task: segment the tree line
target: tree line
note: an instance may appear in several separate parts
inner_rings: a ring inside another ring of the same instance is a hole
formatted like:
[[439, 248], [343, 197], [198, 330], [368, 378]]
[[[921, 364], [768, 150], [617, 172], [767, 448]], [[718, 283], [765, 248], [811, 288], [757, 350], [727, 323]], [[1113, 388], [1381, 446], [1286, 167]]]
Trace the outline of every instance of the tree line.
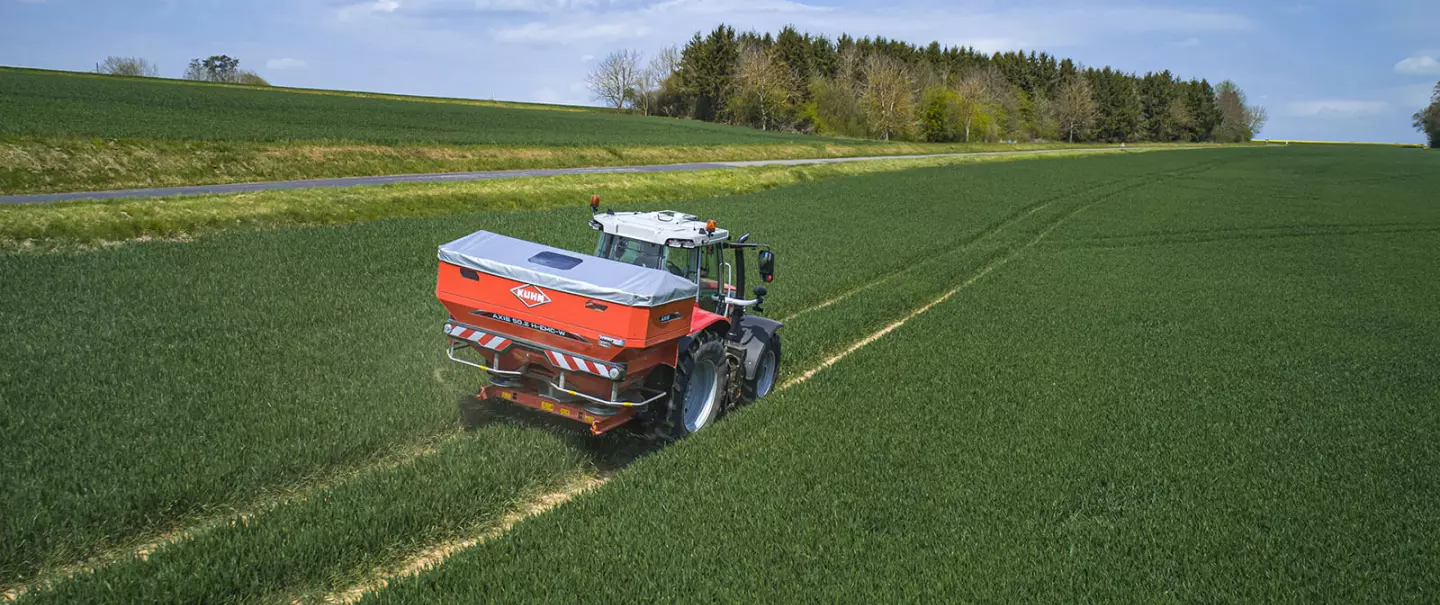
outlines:
[[[202, 59], [193, 59], [182, 76], [185, 80], [241, 84], [257, 86], [270, 86], [269, 82], [253, 71], [239, 69], [239, 59], [225, 55], [215, 55]], [[143, 58], [110, 56], [96, 66], [95, 72], [100, 74], [139, 77], [160, 77], [158, 66], [154, 63]]]
[[1432, 92], [1430, 104], [1413, 115], [1414, 127], [1426, 136], [1428, 146], [1432, 149], [1440, 148], [1440, 82], [1437, 82]]
[[639, 51], [619, 49], [598, 62], [586, 80], [597, 99], [618, 110], [831, 136], [938, 142], [1040, 140], [1083, 142], [1188, 141], [1240, 142], [1250, 140], [1266, 121], [1265, 109], [1249, 103], [1239, 86], [1228, 80], [1214, 86], [1204, 79], [1180, 79], [1167, 70], [1137, 75], [1110, 69], [1088, 67], [1044, 53], [1016, 51], [986, 55], [969, 47], [944, 46], [935, 41], [924, 47], [897, 40], [842, 35], [834, 40], [785, 27], [777, 34], [736, 31], [723, 23], [707, 35], [698, 31], [684, 46], [666, 49], [646, 63]]

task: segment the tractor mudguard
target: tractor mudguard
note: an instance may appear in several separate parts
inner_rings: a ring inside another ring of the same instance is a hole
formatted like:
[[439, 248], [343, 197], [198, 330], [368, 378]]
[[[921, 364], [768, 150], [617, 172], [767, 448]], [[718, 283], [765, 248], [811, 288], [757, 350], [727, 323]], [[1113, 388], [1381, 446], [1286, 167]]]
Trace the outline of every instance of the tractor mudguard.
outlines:
[[745, 315], [740, 320], [737, 344], [745, 350], [745, 380], [753, 380], [763, 350], [773, 334], [785, 325], [777, 320], [764, 317], [751, 315]]
[[[675, 351], [671, 365], [672, 367], [678, 364], [678, 356], [680, 351], [687, 350], [695, 336], [701, 332], [715, 332], [723, 338], [729, 331], [729, 322], [722, 316], [715, 315], [710, 321], [706, 322], [704, 326], [695, 330], [691, 334], [681, 337], [675, 341]], [[707, 312], [700, 311], [709, 315], [714, 315]]]
[[693, 318], [690, 325], [690, 336], [710, 328], [719, 322], [723, 322], [722, 326], [728, 330], [729, 322], [726, 316], [707, 311], [697, 306], [693, 308]]

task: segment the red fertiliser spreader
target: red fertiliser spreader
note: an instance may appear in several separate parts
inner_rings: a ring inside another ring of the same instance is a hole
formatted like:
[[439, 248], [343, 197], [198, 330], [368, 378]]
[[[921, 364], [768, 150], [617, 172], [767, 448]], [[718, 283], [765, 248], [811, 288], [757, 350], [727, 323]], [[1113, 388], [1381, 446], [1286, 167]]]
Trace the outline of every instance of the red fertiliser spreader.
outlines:
[[780, 322], [759, 315], [768, 288], [757, 283], [749, 299], [737, 297], [746, 287], [747, 252], [754, 250], [758, 278], [767, 284], [774, 278], [774, 255], [767, 245], [750, 243], [748, 233], [732, 240], [728, 231], [680, 212], [598, 212], [598, 198], [592, 198], [590, 226], [600, 233], [595, 254], [582, 254], [481, 230], [440, 246], [437, 296], [450, 315], [444, 326], [450, 360], [485, 371], [489, 381], [477, 397], [509, 402], [585, 423], [597, 435], [627, 424], [646, 437], [675, 440], [706, 427], [737, 404], [762, 398], [776, 386], [781, 360]]

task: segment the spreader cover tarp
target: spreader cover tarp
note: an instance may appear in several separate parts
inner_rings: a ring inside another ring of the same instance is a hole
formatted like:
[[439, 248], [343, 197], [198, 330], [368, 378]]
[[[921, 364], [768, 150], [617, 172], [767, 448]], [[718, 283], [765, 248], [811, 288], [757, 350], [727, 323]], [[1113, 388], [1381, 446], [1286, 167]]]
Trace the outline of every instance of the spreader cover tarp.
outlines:
[[652, 307], [679, 300], [696, 298], [699, 285], [667, 271], [652, 269], [560, 249], [484, 231], [476, 232], [441, 246], [438, 256], [441, 261], [521, 282], [572, 294], [628, 306]]

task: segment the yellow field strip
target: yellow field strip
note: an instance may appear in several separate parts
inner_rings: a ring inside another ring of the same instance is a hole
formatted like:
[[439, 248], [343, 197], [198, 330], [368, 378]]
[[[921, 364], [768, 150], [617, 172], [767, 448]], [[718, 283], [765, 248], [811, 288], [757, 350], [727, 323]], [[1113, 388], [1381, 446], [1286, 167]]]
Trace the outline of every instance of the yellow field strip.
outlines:
[[1426, 145], [1417, 143], [1361, 142], [1319, 141], [1286, 139], [1282, 140], [1276, 139], [1255, 139], [1251, 143], [1278, 145], [1298, 144], [1311, 145], [1351, 145], [1384, 146], [1425, 149]]

